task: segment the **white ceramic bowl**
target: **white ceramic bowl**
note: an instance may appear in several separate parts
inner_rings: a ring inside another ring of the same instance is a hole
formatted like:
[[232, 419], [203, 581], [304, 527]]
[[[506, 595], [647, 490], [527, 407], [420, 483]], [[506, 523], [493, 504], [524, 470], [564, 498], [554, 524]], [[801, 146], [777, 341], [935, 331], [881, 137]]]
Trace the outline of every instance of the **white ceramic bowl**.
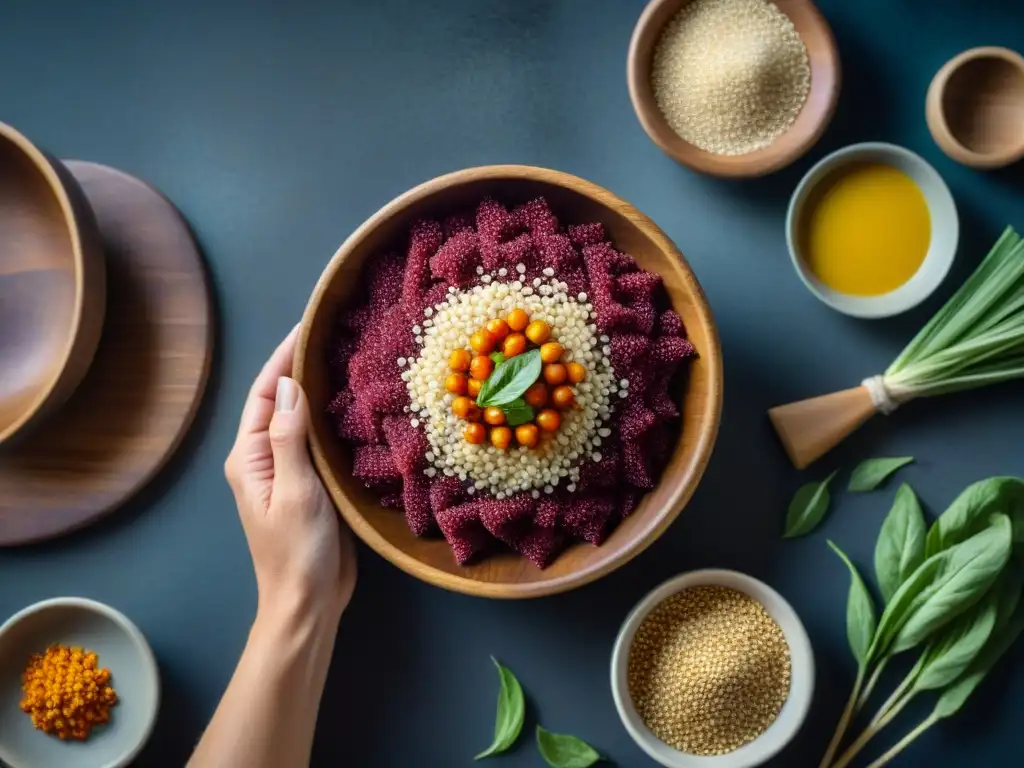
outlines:
[[[752, 577], [730, 570], [707, 569], [686, 573], [667, 581], [645, 596], [631, 612], [620, 630], [613, 650], [611, 666], [611, 687], [616, 708], [627, 731], [641, 749], [655, 761], [668, 768], [749, 768], [763, 764], [779, 752], [797, 734], [805, 719], [811, 702], [814, 686], [814, 659], [810, 641], [798, 616], [785, 599], [769, 586]], [[665, 744], [646, 727], [632, 702], [628, 688], [627, 675], [629, 651], [640, 624], [656, 606], [671, 595], [695, 586], [723, 586], [743, 592], [760, 603], [782, 630], [791, 653], [791, 685], [789, 695], [777, 719], [763, 734], [753, 741], [728, 754], [717, 756], [697, 756], [681, 752]]]
[[[884, 143], [862, 143], [843, 148], [827, 156], [810, 169], [798, 185], [791, 199], [786, 219], [786, 235], [789, 252], [796, 271], [807, 288], [824, 303], [845, 314], [862, 318], [877, 318], [893, 316], [917, 306], [935, 291], [946, 277], [955, 258], [959, 236], [959, 220], [954, 200], [946, 184], [936, 170], [920, 156], [902, 147]], [[875, 296], [855, 296], [835, 291], [820, 281], [808, 268], [800, 248], [799, 227], [804, 208], [817, 185], [839, 168], [849, 163], [873, 162], [885, 164], [904, 172], [918, 185], [924, 195], [930, 213], [931, 233], [929, 250], [918, 271], [905, 283], [891, 292]]]
[[[0, 763], [14, 768], [54, 768], [61, 766], [80, 768], [119, 768], [130, 765], [142, 749], [153, 730], [159, 706], [160, 684], [155, 657], [140, 630], [120, 612], [106, 605], [87, 599], [67, 597], [44, 601], [22, 610], [0, 627]], [[112, 709], [110, 723], [95, 730], [85, 742], [63, 741], [35, 729], [28, 716], [20, 711], [21, 677], [29, 657], [55, 643], [83, 646], [96, 652], [101, 666], [111, 670], [113, 684], [120, 702]]]

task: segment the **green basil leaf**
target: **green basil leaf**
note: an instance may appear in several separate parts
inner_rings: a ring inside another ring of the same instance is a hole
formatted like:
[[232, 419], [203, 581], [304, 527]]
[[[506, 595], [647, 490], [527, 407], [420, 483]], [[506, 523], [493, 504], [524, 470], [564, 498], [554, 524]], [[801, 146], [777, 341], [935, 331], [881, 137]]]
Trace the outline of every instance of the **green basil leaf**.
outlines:
[[531, 422], [534, 418], [534, 409], [521, 398], [517, 399], [500, 407], [506, 417], [506, 421], [509, 426], [514, 427]]
[[482, 385], [476, 403], [481, 407], [505, 405], [522, 396], [525, 392], [540, 376], [542, 367], [539, 349], [534, 349], [505, 360], [498, 364]]
[[868, 459], [860, 463], [853, 471], [850, 478], [848, 490], [854, 492], [862, 492], [874, 490], [890, 476], [902, 467], [914, 461], [914, 457], [902, 457], [898, 458], [884, 458]]
[[601, 760], [601, 755], [585, 742], [573, 736], [552, 733], [537, 725], [537, 744], [539, 752], [548, 765], [554, 768], [588, 768]]
[[965, 673], [942, 692], [933, 711], [933, 716], [939, 718], [947, 718], [958, 711], [1002, 656], [1024, 631], [1024, 603], [1017, 608], [1005, 626], [995, 631]]
[[825, 480], [804, 485], [796, 493], [788, 508], [784, 538], [795, 538], [811, 532], [820, 522], [827, 511], [830, 502], [829, 485], [838, 472], [833, 472]]
[[937, 690], [949, 685], [963, 674], [983, 648], [996, 625], [997, 607], [994, 591], [990, 589], [983, 600], [946, 627], [935, 640], [931, 641], [925, 652], [925, 663], [914, 684], [915, 691]]
[[525, 713], [525, 700], [521, 685], [511, 671], [491, 657], [499, 672], [500, 686], [497, 702], [497, 709], [493, 744], [474, 758], [476, 760], [499, 754], [509, 749], [519, 736], [523, 725]]
[[1013, 477], [993, 477], [973, 484], [963, 491], [950, 507], [937, 518], [928, 533], [926, 544], [926, 556], [934, 555], [940, 551], [965, 540], [987, 526], [992, 512], [1003, 512], [1010, 515], [1014, 528], [1014, 539], [1018, 542], [1024, 541], [1024, 479]]
[[489, 358], [494, 362], [495, 366], [499, 365], [504, 362], [506, 358], [501, 352], [496, 351], [489, 354]]
[[851, 579], [847, 603], [847, 615], [846, 619], [848, 640], [852, 653], [860, 666], [866, 665], [877, 627], [877, 614], [871, 595], [854, 565], [840, 548], [831, 541], [827, 541], [828, 545], [840, 558], [849, 570]]
[[874, 558], [875, 573], [884, 601], [888, 602], [900, 586], [924, 561], [925, 550], [926, 524], [922, 508], [912, 488], [904, 482], [898, 490], [892, 508], [883, 523], [876, 544]]
[[914, 599], [898, 630], [894, 633], [890, 653], [895, 654], [918, 645], [980, 600], [993, 584], [1009, 560], [1012, 544], [1012, 528], [1008, 516], [1001, 514], [994, 514], [990, 527], [967, 540], [936, 556], [940, 558], [948, 554], [940, 575]]

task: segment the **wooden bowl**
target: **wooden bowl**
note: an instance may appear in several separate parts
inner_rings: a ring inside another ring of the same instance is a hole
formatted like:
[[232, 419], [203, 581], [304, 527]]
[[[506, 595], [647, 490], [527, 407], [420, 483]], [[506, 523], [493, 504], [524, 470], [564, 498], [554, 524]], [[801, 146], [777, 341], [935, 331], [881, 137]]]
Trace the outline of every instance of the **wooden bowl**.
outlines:
[[840, 88], [841, 70], [838, 50], [829, 25], [815, 5], [808, 0], [775, 0], [775, 4], [793, 23], [807, 50], [811, 71], [811, 87], [806, 101], [795, 122], [769, 146], [746, 154], [733, 156], [715, 154], [699, 148], [680, 137], [670, 126], [657, 104], [650, 79], [653, 55], [664, 27], [690, 0], [652, 0], [643, 11], [634, 30], [627, 57], [627, 80], [631, 99], [639, 121], [650, 138], [668, 155], [689, 168], [708, 175], [730, 178], [746, 178], [762, 176], [784, 168], [805, 154], [819, 139], [828, 125], [836, 105]]
[[60, 162], [46, 155], [16, 130], [0, 122], [0, 234], [3, 238], [0, 262], [0, 444], [65, 401], [81, 381], [95, 354], [103, 324], [106, 292], [105, 262], [95, 217], [79, 185]]
[[[653, 222], [628, 203], [594, 184], [561, 172], [525, 166], [491, 166], [464, 170], [434, 179], [403, 194], [372, 216], [343, 243], [319, 280], [304, 314], [294, 365], [294, 375], [307, 392], [314, 416], [311, 442], [314, 461], [337, 507], [358, 536], [386, 559], [417, 578], [454, 591], [493, 598], [536, 597], [569, 590], [594, 581], [630, 560], [658, 538], [690, 499], [706, 467], [717, 433], [722, 403], [722, 364], [719, 340], [708, 304], [695, 276], [674, 244]], [[335, 320], [356, 289], [360, 270], [367, 257], [390, 247], [403, 247], [414, 220], [471, 207], [486, 195], [513, 204], [544, 195], [562, 223], [602, 222], [615, 246], [633, 256], [641, 267], [661, 275], [674, 308], [679, 313], [700, 356], [691, 365], [685, 391], [680, 393], [683, 411], [678, 442], [659, 484], [600, 547], [577, 543], [543, 571], [517, 554], [497, 554], [471, 566], [458, 566], [445, 539], [418, 538], [411, 533], [401, 512], [380, 507], [377, 495], [351, 476], [351, 454], [337, 437], [326, 410], [334, 394], [327, 363]]]
[[926, 101], [926, 119], [933, 137], [941, 149], [951, 158], [967, 166], [979, 169], [993, 169], [1003, 167], [1024, 158], [1024, 57], [1010, 49], [995, 47], [980, 47], [963, 52], [946, 63], [935, 76], [929, 88]]

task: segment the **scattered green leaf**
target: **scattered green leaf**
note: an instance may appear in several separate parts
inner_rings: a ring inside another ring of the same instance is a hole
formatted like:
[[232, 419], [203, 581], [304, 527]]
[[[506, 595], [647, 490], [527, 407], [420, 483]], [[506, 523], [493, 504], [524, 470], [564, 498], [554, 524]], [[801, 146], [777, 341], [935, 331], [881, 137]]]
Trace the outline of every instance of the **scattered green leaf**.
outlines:
[[795, 538], [806, 534], [813, 530], [821, 521], [828, 509], [830, 501], [829, 485], [838, 472], [834, 472], [820, 482], [815, 482], [802, 486], [796, 493], [788, 508], [784, 538]]
[[477, 397], [477, 404], [481, 407], [505, 405], [521, 397], [525, 392], [540, 376], [542, 367], [539, 349], [535, 349], [502, 361], [485, 380]]
[[852, 472], [848, 486], [848, 490], [854, 492], [864, 492], [874, 490], [900, 468], [915, 461], [913, 457], [901, 457], [899, 458], [882, 458], [868, 459], [860, 463]]
[[868, 662], [868, 655], [877, 627], [877, 613], [872, 598], [856, 568], [843, 551], [831, 541], [827, 541], [828, 545], [840, 558], [849, 570], [851, 579], [847, 603], [847, 635], [851, 650], [858, 664], [862, 666]]
[[884, 600], [888, 602], [900, 586], [923, 562], [925, 554], [926, 525], [922, 508], [912, 488], [904, 483], [898, 489], [893, 506], [883, 523], [876, 544], [874, 557], [875, 573]]
[[500, 407], [506, 417], [506, 421], [509, 426], [514, 427], [531, 422], [534, 418], [534, 409], [521, 398], [518, 398], [510, 403], [501, 405]]
[[537, 725], [537, 743], [539, 752], [548, 765], [554, 768], [588, 768], [601, 760], [601, 755], [585, 742], [571, 735], [556, 734], [548, 731]]
[[499, 672], [500, 684], [497, 705], [494, 739], [490, 747], [477, 755], [474, 759], [477, 760], [502, 753], [512, 746], [521, 732], [525, 715], [525, 698], [520, 684], [512, 672], [492, 657], [493, 661]]

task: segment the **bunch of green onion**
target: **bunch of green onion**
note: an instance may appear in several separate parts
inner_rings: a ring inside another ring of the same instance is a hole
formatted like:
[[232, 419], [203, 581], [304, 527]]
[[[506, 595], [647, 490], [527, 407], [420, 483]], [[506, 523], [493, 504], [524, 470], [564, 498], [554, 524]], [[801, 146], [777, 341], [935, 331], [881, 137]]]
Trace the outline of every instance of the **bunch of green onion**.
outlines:
[[1024, 239], [1009, 226], [975, 272], [946, 304], [925, 326], [882, 375], [864, 382], [879, 410], [889, 413], [899, 404], [916, 398], [953, 392], [1024, 377]]

